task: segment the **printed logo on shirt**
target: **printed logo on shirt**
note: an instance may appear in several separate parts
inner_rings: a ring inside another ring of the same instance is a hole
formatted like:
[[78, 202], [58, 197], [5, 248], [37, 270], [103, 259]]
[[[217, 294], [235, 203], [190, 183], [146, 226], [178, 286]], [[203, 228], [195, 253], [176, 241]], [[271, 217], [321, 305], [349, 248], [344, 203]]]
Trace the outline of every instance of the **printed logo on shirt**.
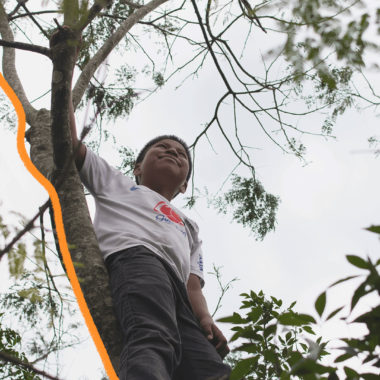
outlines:
[[182, 220], [178, 214], [168, 205], [163, 201], [161, 201], [154, 207], [154, 211], [158, 213], [164, 214], [169, 220], [182, 226], [184, 226], [184, 224]]
[[134, 187], [133, 185], [130, 189], [130, 191], [134, 191], [139, 189], [139, 187], [138, 187], [134, 185]]
[[198, 257], [197, 265], [198, 264], [200, 271], [204, 272], [203, 271], [203, 258], [200, 254]]

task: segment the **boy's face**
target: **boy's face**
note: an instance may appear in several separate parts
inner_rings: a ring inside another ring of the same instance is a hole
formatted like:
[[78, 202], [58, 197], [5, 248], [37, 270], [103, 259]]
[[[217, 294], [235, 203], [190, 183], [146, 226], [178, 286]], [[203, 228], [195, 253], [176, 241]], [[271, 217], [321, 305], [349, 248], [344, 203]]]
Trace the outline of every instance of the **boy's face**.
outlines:
[[189, 164], [186, 151], [182, 144], [174, 140], [168, 139], [164, 139], [157, 142], [148, 149], [142, 162], [136, 164], [134, 171], [134, 175], [139, 177], [139, 183], [152, 189], [160, 188], [164, 185], [174, 190], [176, 195], [179, 192], [183, 193], [186, 191], [187, 183], [186, 179], [189, 169]]

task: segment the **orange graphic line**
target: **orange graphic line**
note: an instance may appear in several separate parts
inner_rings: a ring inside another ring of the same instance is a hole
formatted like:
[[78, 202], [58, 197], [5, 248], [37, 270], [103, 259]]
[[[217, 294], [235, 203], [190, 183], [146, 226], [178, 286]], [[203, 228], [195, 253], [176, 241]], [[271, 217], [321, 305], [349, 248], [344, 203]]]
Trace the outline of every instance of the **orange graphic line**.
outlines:
[[4, 91], [12, 103], [16, 111], [18, 119], [17, 149], [22, 161], [27, 169], [32, 175], [47, 191], [50, 197], [53, 208], [57, 234], [58, 235], [59, 245], [68, 276], [80, 309], [84, 318], [92, 338], [99, 353], [108, 376], [112, 380], [119, 380], [112, 365], [102, 340], [95, 325], [85, 300], [72, 262], [67, 243], [63, 223], [60, 202], [56, 191], [52, 184], [39, 172], [32, 162], [26, 150], [24, 142], [26, 121], [25, 120], [25, 112], [19, 100], [13, 90], [9, 85], [0, 71], [0, 86]]

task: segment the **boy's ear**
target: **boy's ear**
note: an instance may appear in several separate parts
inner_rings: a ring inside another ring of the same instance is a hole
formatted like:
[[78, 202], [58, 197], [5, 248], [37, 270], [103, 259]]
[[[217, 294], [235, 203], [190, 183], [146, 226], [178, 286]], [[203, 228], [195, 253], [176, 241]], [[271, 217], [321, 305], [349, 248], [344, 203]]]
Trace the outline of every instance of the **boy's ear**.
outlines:
[[139, 177], [141, 174], [141, 163], [137, 163], [134, 168], [133, 173], [136, 177]]
[[188, 183], [186, 180], [179, 188], [179, 192], [181, 193], [185, 193], [185, 192], [187, 188]]

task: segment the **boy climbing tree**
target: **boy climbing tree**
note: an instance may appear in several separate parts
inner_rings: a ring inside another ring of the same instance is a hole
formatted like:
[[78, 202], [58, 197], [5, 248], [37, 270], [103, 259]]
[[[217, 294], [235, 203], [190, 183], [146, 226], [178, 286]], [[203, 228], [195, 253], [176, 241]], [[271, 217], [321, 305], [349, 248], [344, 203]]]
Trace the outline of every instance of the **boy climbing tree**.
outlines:
[[190, 153], [186, 143], [176, 136], [168, 135], [160, 136], [148, 142], [138, 155], [134, 170], [135, 182], [109, 165], [78, 140], [73, 107], [70, 100], [70, 126], [76, 165], [83, 183], [95, 199], [96, 212], [93, 224], [109, 275], [115, 312], [123, 334], [123, 349], [121, 354], [119, 376], [121, 380], [170, 380], [204, 380], [229, 379], [230, 368], [221, 361], [229, 351], [226, 339], [213, 321], [202, 293], [203, 280], [203, 260], [197, 225], [169, 202], [178, 194], [185, 192], [192, 170]]

